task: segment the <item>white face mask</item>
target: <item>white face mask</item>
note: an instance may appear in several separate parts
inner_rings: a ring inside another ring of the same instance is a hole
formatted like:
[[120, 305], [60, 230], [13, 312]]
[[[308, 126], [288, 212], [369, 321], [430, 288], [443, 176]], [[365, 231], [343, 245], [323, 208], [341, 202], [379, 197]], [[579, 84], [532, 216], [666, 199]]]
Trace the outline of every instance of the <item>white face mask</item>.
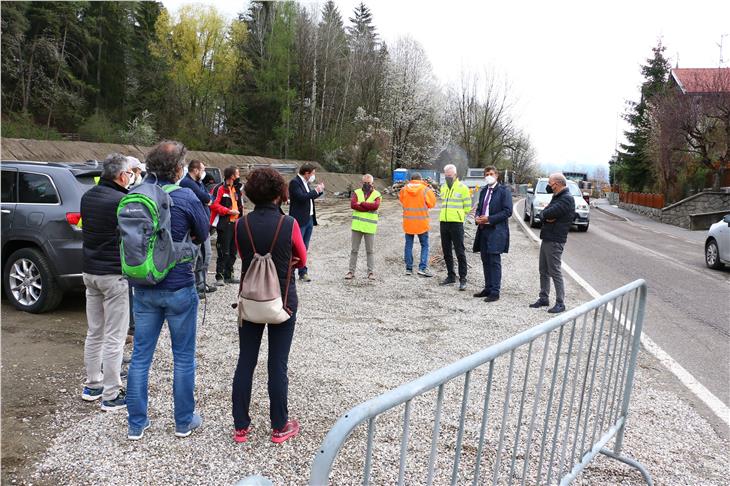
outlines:
[[490, 175], [485, 177], [485, 181], [486, 185], [490, 186], [496, 183], [496, 178], [493, 176]]
[[309, 183], [313, 183], [315, 180], [315, 175], [311, 175], [308, 180]]
[[197, 180], [201, 181], [205, 179], [206, 175], [207, 175], [205, 171], [202, 171], [200, 174], [200, 178]]

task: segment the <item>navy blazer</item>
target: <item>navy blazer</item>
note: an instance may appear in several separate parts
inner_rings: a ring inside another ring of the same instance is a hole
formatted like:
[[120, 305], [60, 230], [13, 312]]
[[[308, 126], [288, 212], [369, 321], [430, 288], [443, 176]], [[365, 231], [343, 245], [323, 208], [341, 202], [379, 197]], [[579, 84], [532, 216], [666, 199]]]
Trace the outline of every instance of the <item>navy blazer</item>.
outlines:
[[[509, 224], [508, 222], [513, 210], [512, 203], [511, 190], [506, 186], [498, 183], [493, 190], [489, 205], [489, 222], [484, 225], [479, 225], [477, 233], [475, 237], [474, 249], [478, 252], [481, 247], [481, 238], [488, 238], [487, 247], [487, 253], [507, 253], [509, 249]], [[488, 187], [483, 187], [479, 194], [477, 209], [474, 216], [481, 216], [483, 208], [484, 200]]]
[[314, 226], [317, 226], [316, 213], [316, 206], [313, 201], [322, 194], [313, 189], [310, 191], [298, 175], [289, 182], [289, 198], [290, 200], [289, 215], [296, 219], [301, 229], [310, 222], [310, 201], [312, 201], [313, 213], [311, 217]]

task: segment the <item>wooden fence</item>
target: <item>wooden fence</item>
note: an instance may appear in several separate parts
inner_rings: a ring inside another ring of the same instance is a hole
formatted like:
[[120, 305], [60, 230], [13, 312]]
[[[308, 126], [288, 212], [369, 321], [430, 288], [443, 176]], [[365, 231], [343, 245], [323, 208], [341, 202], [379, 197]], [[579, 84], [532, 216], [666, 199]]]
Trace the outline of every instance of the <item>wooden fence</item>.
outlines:
[[631, 192], [621, 192], [619, 195], [620, 202], [659, 209], [665, 207], [665, 200], [662, 194]]

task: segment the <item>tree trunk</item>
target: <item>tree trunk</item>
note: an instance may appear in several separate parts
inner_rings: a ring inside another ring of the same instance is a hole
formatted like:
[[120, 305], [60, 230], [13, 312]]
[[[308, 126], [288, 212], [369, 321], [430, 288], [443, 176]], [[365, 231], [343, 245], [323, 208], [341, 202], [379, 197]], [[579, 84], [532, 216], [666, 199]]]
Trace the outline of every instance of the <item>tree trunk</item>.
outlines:
[[102, 27], [103, 23], [101, 19], [103, 11], [103, 2], [100, 5], [100, 17], [98, 21], [99, 43], [97, 53], [97, 70], [96, 75], [97, 91], [95, 111], [97, 115], [100, 109], [102, 88], [101, 90], [101, 60], [103, 40], [102, 36], [103, 32]]
[[317, 76], [318, 32], [319, 30], [315, 23], [314, 25], [314, 51], [312, 87], [311, 104], [310, 102], [311, 110], [310, 137], [310, 142], [314, 145], [316, 142], [316, 117], [317, 95]]
[[[65, 55], [65, 48], [67, 36], [67, 29], [68, 25], [67, 22], [64, 26], [64, 32], [62, 45], [60, 57], [58, 61], [58, 66], [54, 78], [54, 87], [58, 85], [58, 79], [60, 74], [61, 66], [64, 61]], [[53, 109], [55, 104], [55, 96], [51, 101], [50, 105], [47, 119], [46, 132], [46, 137], [48, 137], [52, 116]]]

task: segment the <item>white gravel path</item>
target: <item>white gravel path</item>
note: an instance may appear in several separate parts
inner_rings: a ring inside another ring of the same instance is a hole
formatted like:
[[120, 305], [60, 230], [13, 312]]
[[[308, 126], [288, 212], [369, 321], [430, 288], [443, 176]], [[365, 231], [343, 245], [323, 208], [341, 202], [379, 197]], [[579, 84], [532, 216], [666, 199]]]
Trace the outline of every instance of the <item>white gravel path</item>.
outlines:
[[[397, 202], [389, 200], [384, 203], [376, 243], [376, 282], [364, 279], [364, 244], [356, 280], [345, 283], [350, 240], [349, 213], [347, 203], [330, 201], [317, 207], [322, 224], [314, 229], [310, 254], [312, 283], [298, 284], [300, 307], [290, 361], [289, 411], [302, 425], [302, 434], [281, 446], [270, 443], [266, 379], [266, 342], [262, 346], [254, 384], [252, 410], [254, 431], [251, 441], [241, 446], [232, 442], [231, 383], [238, 352], [235, 313], [229, 306], [236, 299], [232, 285], [209, 296], [206, 321], [198, 329], [197, 409], [205, 419], [202, 429], [186, 439], [175, 439], [172, 415], [172, 361], [167, 331], [162, 333], [150, 376], [150, 413], [152, 425], [140, 442], [127, 441], [125, 413], [104, 413], [79, 400], [71, 400], [57, 412], [55, 421], [60, 431], [34, 473], [37, 484], [231, 484], [250, 474], [262, 474], [277, 484], [306, 484], [314, 452], [336, 419], [354, 405], [547, 320], [546, 311], [526, 308], [538, 295], [537, 249], [512, 221], [511, 252], [503, 257], [503, 288], [500, 302], [488, 304], [471, 297], [482, 281], [479, 255], [469, 253], [469, 292], [458, 292], [455, 287], [438, 287], [436, 278], [406, 277], [402, 261], [403, 243]], [[730, 466], [727, 441], [683, 399], [666, 387], [656, 388], [662, 369], [644, 353], [640, 355], [624, 450], [649, 468], [657, 484], [726, 484]], [[385, 415], [379, 425], [373, 472], [373, 484], [393, 483], [397, 477], [396, 456], [390, 452], [399, 448], [401, 411]], [[599, 456], [579, 478], [579, 484], [642, 484], [639, 474], [622, 464]], [[361, 483], [364, 428], [355, 431], [342, 457], [336, 464], [333, 484]], [[433, 397], [415, 401], [410, 452], [417, 456], [429, 448]], [[453, 402], [444, 412], [441, 441], [445, 451], [454, 446], [462, 383], [455, 383], [446, 392]], [[567, 305], [573, 308], [589, 298], [573, 281], [566, 281]], [[451, 472], [449, 456], [441, 453], [436, 484], [448, 483]], [[475, 453], [478, 424], [465, 435], [465, 465]], [[408, 484], [422, 483], [425, 478], [415, 468], [420, 459], [409, 462]], [[438, 249], [438, 227], [431, 227], [431, 247]], [[482, 393], [474, 393], [474, 403], [482, 401]], [[580, 235], [570, 233], [569, 246]], [[469, 480], [465, 470], [458, 483]], [[79, 419], [79, 410], [90, 410]]]

